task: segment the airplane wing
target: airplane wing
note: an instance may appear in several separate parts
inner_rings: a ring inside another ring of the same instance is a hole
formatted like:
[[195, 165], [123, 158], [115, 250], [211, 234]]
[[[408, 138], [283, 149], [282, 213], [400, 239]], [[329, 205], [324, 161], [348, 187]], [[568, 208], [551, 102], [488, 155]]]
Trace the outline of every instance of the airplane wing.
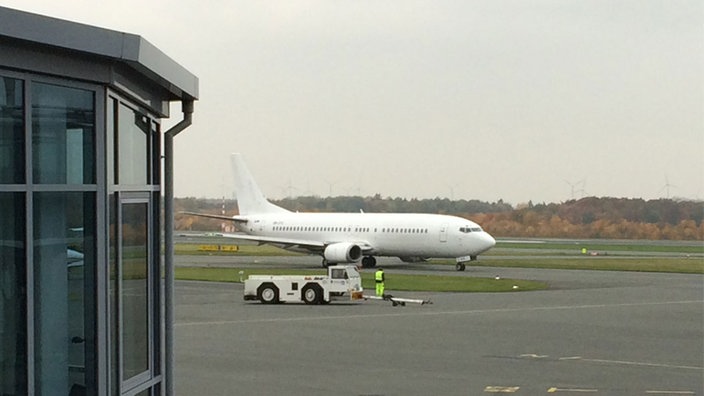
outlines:
[[214, 235], [235, 239], [258, 242], [261, 244], [272, 244], [283, 245], [287, 247], [299, 246], [303, 248], [308, 248], [311, 250], [322, 250], [326, 244], [320, 241], [291, 239], [274, 237], [259, 236], [244, 234], [231, 234], [219, 233]]
[[[325, 242], [314, 240], [307, 240], [251, 235], [238, 233], [234, 234], [217, 233], [216, 236], [249, 241], [257, 242], [260, 244], [269, 244], [276, 245], [285, 249], [297, 247], [303, 249], [316, 253], [320, 253], [330, 244], [349, 241], [343, 241]], [[351, 242], [356, 244], [361, 248], [363, 253], [366, 254], [373, 252], [373, 247], [366, 242]]]
[[191, 212], [182, 211], [178, 214], [183, 214], [201, 217], [217, 219], [222, 220], [232, 221], [240, 223], [247, 223], [248, 219], [244, 217], [236, 216], [228, 216], [212, 214], [208, 214]]

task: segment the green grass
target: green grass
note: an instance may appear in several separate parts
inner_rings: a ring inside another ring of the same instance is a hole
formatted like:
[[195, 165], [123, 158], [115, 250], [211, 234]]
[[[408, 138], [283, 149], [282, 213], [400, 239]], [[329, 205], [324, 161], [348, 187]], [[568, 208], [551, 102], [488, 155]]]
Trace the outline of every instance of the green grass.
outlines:
[[646, 241], [634, 241], [634, 243], [610, 243], [583, 241], [578, 242], [574, 241], [555, 242], [551, 241], [540, 243], [504, 242], [498, 240], [495, 249], [510, 249], [533, 250], [560, 250], [569, 251], [573, 253], [579, 254], [582, 248], [586, 248], [590, 251], [613, 252], [638, 253], [664, 253], [687, 254], [704, 254], [704, 242], [697, 245], [682, 245], [675, 243], [670, 244], [654, 243], [649, 243]]
[[[483, 278], [456, 276], [417, 275], [395, 274], [387, 272], [386, 289], [396, 291], [461, 292], [500, 292], [540, 290], [547, 289], [548, 285], [542, 282], [523, 280]], [[223, 282], [240, 282], [240, 271], [244, 272], [241, 279], [246, 279], [250, 274], [267, 275], [281, 274], [290, 275], [322, 275], [326, 272], [321, 270], [279, 269], [263, 268], [259, 269], [184, 267], [176, 267], [175, 274], [177, 279], [186, 280], [214, 281]], [[375, 286], [372, 272], [362, 272], [363, 287], [368, 290], [373, 290]]]
[[[531, 256], [527, 258], [495, 258], [475, 261], [469, 264], [469, 267], [503, 267], [526, 268], [581, 270], [622, 271], [649, 272], [678, 273], [704, 274], [704, 258], [683, 258], [631, 257], [615, 258], [604, 257], [544, 258]], [[445, 260], [439, 261], [434, 260], [433, 263], [451, 265], [455, 265], [454, 261]]]

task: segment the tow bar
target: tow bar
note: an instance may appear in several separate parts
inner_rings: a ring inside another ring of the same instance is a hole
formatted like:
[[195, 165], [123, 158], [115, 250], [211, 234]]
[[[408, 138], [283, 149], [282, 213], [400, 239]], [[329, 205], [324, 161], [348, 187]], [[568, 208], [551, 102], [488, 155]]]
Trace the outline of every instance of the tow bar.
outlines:
[[399, 305], [404, 306], [408, 303], [418, 304], [422, 305], [429, 304], [433, 304], [429, 299], [425, 300], [421, 299], [414, 299], [394, 297], [389, 294], [385, 294], [382, 296], [375, 296], [365, 295], [363, 296], [365, 300], [369, 300], [390, 301], [394, 307]]

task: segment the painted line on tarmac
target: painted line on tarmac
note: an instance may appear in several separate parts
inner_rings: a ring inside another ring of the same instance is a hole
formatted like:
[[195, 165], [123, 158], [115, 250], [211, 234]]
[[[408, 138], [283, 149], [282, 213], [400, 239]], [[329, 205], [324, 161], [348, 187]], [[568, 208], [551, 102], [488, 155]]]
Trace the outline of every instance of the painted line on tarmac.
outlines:
[[[557, 361], [564, 362], [582, 362], [597, 363], [619, 365], [648, 367], [665, 368], [680, 369], [693, 370], [704, 370], [704, 367], [689, 366], [683, 365], [677, 365], [662, 363], [643, 362], [614, 360], [590, 358], [584, 358], [580, 356], [571, 356], [569, 357], [561, 357], [557, 358]], [[533, 353], [528, 354], [522, 354], [518, 356], [520, 358], [537, 359], [549, 359], [550, 355], [541, 355]]]
[[703, 367], [688, 366], [654, 363], [643, 362], [623, 361], [614, 360], [596, 359], [581, 359], [581, 361], [599, 363], [611, 364], [620, 365], [639, 366], [646, 367], [669, 368], [679, 369], [696, 370], [700, 370], [704, 369]]
[[349, 315], [319, 316], [303, 316], [274, 318], [210, 321], [185, 322], [175, 323], [176, 327], [242, 324], [312, 321], [319, 320], [336, 320], [393, 317], [428, 316], [457, 315], [470, 315], [492, 313], [507, 313], [520, 312], [564, 310], [609, 308], [666, 305], [689, 304], [695, 303], [701, 304], [701, 300], [685, 300], [683, 301], [655, 302], [633, 303], [605, 304], [565, 306], [532, 307], [487, 309], [469, 310], [447, 311], [433, 311], [427, 312], [409, 311], [398, 313], [361, 314]]
[[513, 393], [517, 392], [520, 388], [521, 387], [515, 386], [486, 386], [484, 390], [485, 393]]

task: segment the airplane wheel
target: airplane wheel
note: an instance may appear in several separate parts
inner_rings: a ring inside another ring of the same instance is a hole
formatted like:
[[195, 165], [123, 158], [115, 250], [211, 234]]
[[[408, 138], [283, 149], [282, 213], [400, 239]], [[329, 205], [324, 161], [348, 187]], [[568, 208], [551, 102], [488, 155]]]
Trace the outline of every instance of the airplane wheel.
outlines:
[[279, 302], [279, 291], [277, 287], [273, 284], [269, 283], [265, 283], [259, 287], [257, 292], [258, 298], [262, 303], [267, 304], [274, 304]]
[[457, 263], [456, 266], [456, 270], [459, 271], [465, 271], [465, 267], [466, 268], [464, 263]]
[[322, 266], [323, 268], [327, 268], [331, 265], [330, 264], [326, 259], [323, 259], [322, 262]]
[[315, 285], [311, 285], [309, 286], [305, 286], [302, 291], [302, 295], [303, 301], [307, 304], [319, 304], [322, 299], [322, 294], [320, 288]]
[[372, 268], [376, 266], [376, 261], [375, 257], [371, 256], [365, 256], [362, 260], [362, 267], [365, 268]]

